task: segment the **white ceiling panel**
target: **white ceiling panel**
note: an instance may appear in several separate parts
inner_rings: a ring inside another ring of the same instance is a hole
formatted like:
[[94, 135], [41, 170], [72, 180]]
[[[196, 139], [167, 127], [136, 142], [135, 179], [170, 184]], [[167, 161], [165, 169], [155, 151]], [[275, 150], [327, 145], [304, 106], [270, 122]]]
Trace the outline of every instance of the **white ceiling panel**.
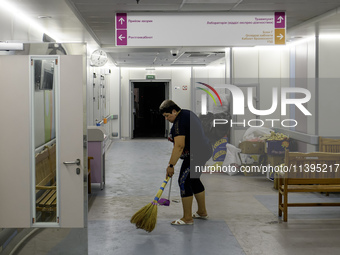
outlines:
[[[32, 18], [48, 30], [61, 32], [63, 41], [84, 41], [93, 43], [95, 41], [110, 54], [117, 64], [122, 63], [121, 66], [161, 66], [181, 64], [208, 64], [217, 60], [208, 54], [204, 57], [188, 57], [186, 52], [219, 52], [222, 48], [190, 47], [178, 47], [179, 55], [175, 59], [170, 53], [171, 48], [138, 48], [126, 47], [120, 48], [115, 46], [115, 13], [120, 12], [223, 12], [234, 12], [285, 11], [287, 18], [287, 41], [291, 37], [302, 37], [307, 36], [317, 31], [321, 34], [330, 32], [335, 33], [340, 33], [340, 0], [334, 0], [170, 0], [138, 0], [118, 0], [8, 0], [23, 10]], [[10, 34], [0, 35], [0, 40], [10, 40], [16, 32]], [[314, 19], [325, 13], [329, 14], [324, 20]], [[37, 19], [41, 15], [51, 16], [51, 19]], [[223, 60], [223, 52], [215, 55]], [[2, 25], [15, 24], [15, 20]]]
[[212, 11], [216, 12], [217, 10], [220, 11], [228, 11], [232, 9], [235, 5], [236, 4], [217, 4], [219, 3], [213, 4], [192, 4], [188, 3], [190, 4], [185, 4], [181, 9], [181, 11], [198, 11], [203, 12]]

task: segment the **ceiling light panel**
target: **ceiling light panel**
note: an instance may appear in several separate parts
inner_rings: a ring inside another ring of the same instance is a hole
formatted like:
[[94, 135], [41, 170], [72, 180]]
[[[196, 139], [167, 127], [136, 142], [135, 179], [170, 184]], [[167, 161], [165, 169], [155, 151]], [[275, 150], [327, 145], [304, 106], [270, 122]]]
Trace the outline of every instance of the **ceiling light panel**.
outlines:
[[190, 3], [197, 4], [214, 4], [218, 3], [225, 4], [235, 4], [239, 1], [241, 0], [186, 0], [185, 3], [192, 4]]
[[[101, 5], [105, 4], [118, 5], [118, 4], [125, 5], [137, 5], [137, 4], [136, 0], [95, 0], [97, 1], [89, 0], [73, 0], [71, 1], [77, 4], [93, 4], [95, 1], [95, 4]], [[167, 5], [169, 4], [169, 0], [140, 0], [139, 4], [138, 5], [146, 4], [161, 5]], [[171, 0], [171, 3], [174, 4], [181, 4], [183, 0]]]

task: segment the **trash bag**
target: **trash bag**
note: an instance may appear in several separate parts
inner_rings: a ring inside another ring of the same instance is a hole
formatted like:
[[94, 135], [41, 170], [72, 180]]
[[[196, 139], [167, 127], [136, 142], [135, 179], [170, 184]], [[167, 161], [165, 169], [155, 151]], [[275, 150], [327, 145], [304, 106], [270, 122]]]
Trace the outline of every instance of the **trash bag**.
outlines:
[[258, 139], [266, 135], [270, 135], [274, 130], [270, 129], [271, 128], [261, 127], [249, 127], [244, 134], [243, 139], [243, 141], [258, 141], [261, 139]]
[[224, 166], [227, 171], [226, 172], [229, 176], [235, 175], [238, 173], [241, 165], [242, 164], [240, 159], [239, 154], [241, 151], [242, 150], [238, 148], [233, 145], [228, 143], [226, 146], [227, 147], [227, 151], [225, 159], [223, 162], [222, 167]]

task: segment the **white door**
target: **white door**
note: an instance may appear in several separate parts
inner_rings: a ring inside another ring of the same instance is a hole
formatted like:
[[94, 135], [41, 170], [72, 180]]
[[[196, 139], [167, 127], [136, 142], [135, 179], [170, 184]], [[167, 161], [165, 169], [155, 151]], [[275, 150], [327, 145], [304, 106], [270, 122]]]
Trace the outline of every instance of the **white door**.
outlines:
[[30, 129], [29, 96], [30, 92], [29, 87], [29, 56], [0, 56], [0, 113], [1, 118], [0, 131], [0, 224], [0, 228], [27, 228], [31, 226], [30, 171], [30, 159], [29, 155], [30, 145]]
[[[60, 133], [60, 147], [59, 151], [60, 155], [58, 162], [59, 163], [60, 185], [59, 189], [60, 191], [60, 221], [61, 227], [84, 227], [84, 176], [88, 175], [84, 172], [84, 166], [87, 166], [86, 155], [84, 157], [83, 138], [84, 117], [86, 115], [83, 98], [87, 98], [83, 91], [84, 79], [83, 58], [82, 56], [60, 56]], [[65, 165], [64, 162], [70, 162], [75, 161], [80, 158], [80, 165], [73, 164], [71, 165]], [[77, 173], [77, 168], [79, 169]]]
[[[54, 77], [55, 92], [47, 93], [50, 89], [47, 84], [41, 98], [45, 101], [49, 99], [49, 95], [55, 93], [54, 103], [54, 110], [50, 111], [53, 117], [44, 122], [45, 127], [51, 125], [55, 127], [48, 132], [40, 129], [38, 133], [33, 129], [36, 124], [37, 112], [49, 112], [48, 108], [35, 109], [33, 95], [39, 86], [31, 82], [34, 78], [30, 72], [34, 57], [26, 56], [0, 56], [0, 112], [3, 120], [0, 126], [1, 144], [0, 160], [1, 164], [0, 173], [0, 228], [56, 227], [69, 228], [79, 228], [84, 227], [84, 208], [86, 203], [84, 193], [87, 173], [83, 172], [87, 167], [87, 157], [83, 145], [83, 136], [86, 129], [86, 113], [85, 100], [86, 96], [84, 68], [83, 56], [55, 56], [54, 67], [58, 71]], [[35, 153], [33, 150], [37, 147], [35, 138], [40, 136], [47, 140], [49, 136], [55, 136], [56, 148], [56, 180], [55, 185], [56, 193], [55, 208], [50, 207], [37, 210], [36, 199]], [[42, 211], [49, 216], [52, 210], [55, 214], [50, 221], [36, 221], [35, 216]], [[78, 158], [81, 164], [64, 164], [69, 163], [77, 162]], [[46, 132], [42, 137], [41, 132]]]

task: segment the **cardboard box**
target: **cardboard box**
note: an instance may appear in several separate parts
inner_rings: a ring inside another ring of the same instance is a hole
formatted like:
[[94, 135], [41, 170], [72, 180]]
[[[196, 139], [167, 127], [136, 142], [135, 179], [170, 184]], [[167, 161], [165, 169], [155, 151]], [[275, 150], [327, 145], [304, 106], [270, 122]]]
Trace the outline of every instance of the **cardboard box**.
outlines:
[[275, 166], [280, 165], [284, 163], [285, 156], [283, 155], [277, 155], [279, 156], [273, 155], [268, 155], [267, 159], [268, 165]]
[[240, 148], [242, 153], [247, 154], [263, 154], [265, 149], [265, 143], [263, 142], [256, 142], [248, 141], [244, 141], [239, 144], [239, 148]]
[[240, 156], [242, 164], [259, 164], [266, 165], [267, 163], [267, 158], [265, 154], [248, 154], [240, 153]]
[[289, 139], [285, 139], [287, 140], [274, 140], [266, 141], [265, 152], [269, 155], [285, 155], [285, 152], [288, 148], [289, 150], [289, 143], [290, 145]]

